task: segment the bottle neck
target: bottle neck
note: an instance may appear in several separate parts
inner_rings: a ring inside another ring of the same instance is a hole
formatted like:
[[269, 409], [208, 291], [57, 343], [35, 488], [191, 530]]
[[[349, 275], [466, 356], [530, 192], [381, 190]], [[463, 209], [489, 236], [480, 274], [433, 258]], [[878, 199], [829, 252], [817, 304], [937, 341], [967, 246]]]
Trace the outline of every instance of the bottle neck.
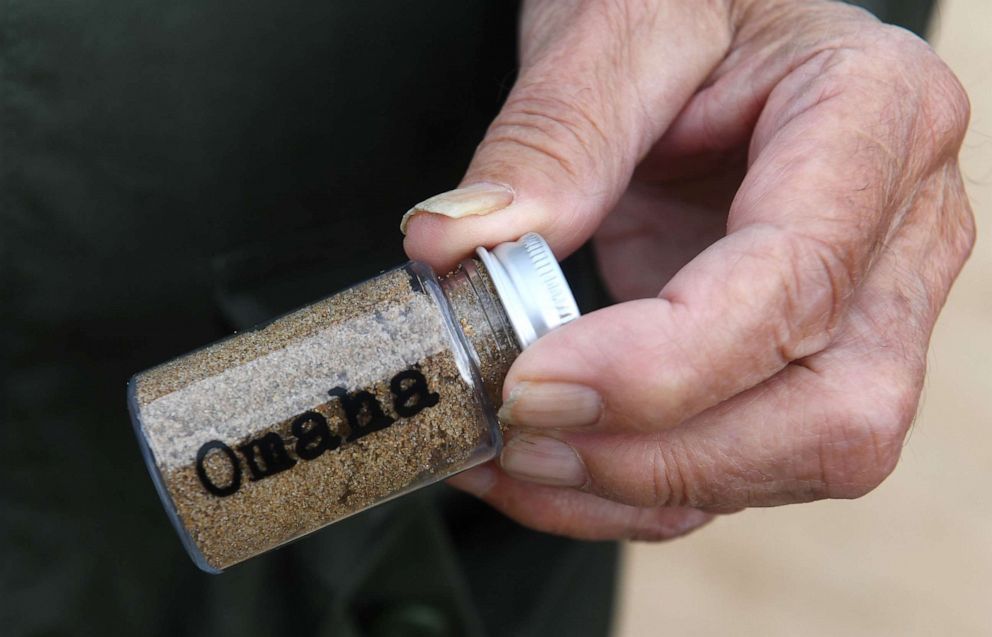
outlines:
[[455, 271], [440, 279], [440, 284], [456, 318], [471, 347], [471, 353], [479, 370], [485, 391], [495, 410], [502, 404], [502, 385], [509, 368], [521, 352], [512, 327], [485, 266], [477, 260], [470, 259], [462, 262]]

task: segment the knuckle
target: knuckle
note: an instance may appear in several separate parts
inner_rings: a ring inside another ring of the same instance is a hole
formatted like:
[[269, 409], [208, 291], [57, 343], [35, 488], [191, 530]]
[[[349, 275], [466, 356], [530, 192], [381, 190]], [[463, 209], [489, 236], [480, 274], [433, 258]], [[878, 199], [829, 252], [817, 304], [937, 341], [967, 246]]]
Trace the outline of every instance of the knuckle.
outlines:
[[684, 447], [670, 439], [665, 439], [656, 445], [651, 456], [651, 470], [652, 482], [648, 505], [660, 507], [694, 507], [707, 506], [711, 500], [701, 489], [705, 482], [696, 475], [698, 470], [693, 467], [698, 466]]
[[927, 112], [931, 120], [930, 125], [938, 135], [950, 142], [954, 151], [962, 143], [971, 117], [971, 104], [968, 94], [955, 74], [933, 53], [934, 67], [931, 78]]
[[971, 253], [977, 240], [977, 229], [975, 215], [969, 200], [957, 162], [950, 162], [945, 166], [941, 193], [933, 198], [939, 202], [934, 221], [937, 225], [942, 238], [950, 248], [950, 258], [946, 265], [950, 270], [948, 279], [953, 280]]
[[848, 300], [857, 282], [855, 257], [842, 248], [842, 243], [793, 232], [788, 235], [784, 258], [788, 266], [781, 270], [781, 287], [783, 298], [783, 310], [778, 339], [780, 354], [784, 361], [789, 362], [808, 356], [825, 347], [841, 319]]
[[589, 95], [592, 91], [585, 91], [571, 100], [550, 90], [542, 90], [538, 85], [522, 86], [508, 99], [501, 112], [490, 126], [483, 144], [488, 147], [512, 147], [514, 152], [509, 156], [517, 158], [521, 155], [532, 158], [538, 167], [545, 165], [550, 169], [565, 174], [577, 188], [585, 185], [584, 177], [592, 173], [597, 156], [617, 156], [608, 152], [611, 140], [604, 129], [601, 118]]
[[[917, 36], [901, 28], [886, 25], [879, 27], [881, 32], [874, 46], [883, 71], [889, 78], [898, 78], [899, 82], [892, 82], [892, 97], [913, 107], [916, 112], [919, 132], [928, 135], [940, 146], [956, 149], [962, 141], [971, 116], [971, 106], [968, 94], [959, 80], [928, 43]], [[906, 86], [911, 89], [912, 99], [906, 100]]]
[[924, 40], [903, 28], [873, 22], [853, 29], [838, 37], [811, 59], [818, 63], [816, 86], [820, 89], [809, 93], [827, 98], [842, 94], [852, 96], [861, 111], [875, 112], [878, 116], [877, 127], [869, 131], [873, 137], [923, 145], [915, 154], [928, 157], [939, 157], [954, 151], [961, 145], [970, 117], [970, 103], [966, 92], [957, 77]]
[[905, 437], [914, 419], [920, 391], [920, 383], [910, 381], [908, 374], [903, 381], [887, 380], [884, 392], [866, 392], [862, 389], [828, 413], [818, 439], [818, 480], [817, 497], [850, 499], [862, 497], [876, 488], [892, 473], [898, 462]]
[[568, 150], [572, 155], [577, 151], [585, 155], [591, 154], [594, 145], [589, 131], [597, 131], [595, 119], [581, 107], [562, 98], [547, 94], [539, 96], [525, 90], [526, 95], [510, 98], [491, 127], [490, 136], [505, 136], [513, 141], [536, 145], [543, 149], [545, 153], [556, 158]]
[[953, 241], [963, 262], [971, 253], [977, 241], [977, 228], [976, 221], [973, 210], [965, 195], [959, 189], [958, 194], [962, 201], [958, 208], [959, 212], [957, 222], [955, 225], [955, 236]]

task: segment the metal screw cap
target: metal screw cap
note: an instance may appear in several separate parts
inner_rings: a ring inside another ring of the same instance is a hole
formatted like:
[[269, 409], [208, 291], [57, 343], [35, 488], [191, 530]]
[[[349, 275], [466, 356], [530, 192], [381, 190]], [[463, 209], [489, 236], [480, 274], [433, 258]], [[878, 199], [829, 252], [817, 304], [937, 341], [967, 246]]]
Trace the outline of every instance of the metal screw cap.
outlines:
[[549, 246], [541, 236], [534, 232], [526, 234], [516, 241], [499, 244], [490, 251], [482, 247], [477, 248], [477, 254], [488, 271], [522, 349], [527, 347], [546, 333], [578, 317], [579, 311], [567, 281]]

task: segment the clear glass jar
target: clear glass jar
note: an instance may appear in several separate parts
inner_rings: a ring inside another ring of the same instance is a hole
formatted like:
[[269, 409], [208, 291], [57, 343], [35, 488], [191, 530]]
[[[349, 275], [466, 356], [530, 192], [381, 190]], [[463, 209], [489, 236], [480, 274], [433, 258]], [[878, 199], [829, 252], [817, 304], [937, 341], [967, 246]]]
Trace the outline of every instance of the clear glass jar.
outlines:
[[497, 414], [504, 376], [518, 353], [544, 333], [578, 316], [573, 297], [548, 246], [534, 233], [488, 251], [480, 247], [477, 260], [465, 260], [455, 272], [440, 278], [425, 264], [414, 261], [285, 316], [134, 376], [128, 384], [129, 408], [141, 448], [161, 499], [193, 560], [205, 571], [216, 572], [384, 501], [445, 478], [495, 457], [502, 446]]

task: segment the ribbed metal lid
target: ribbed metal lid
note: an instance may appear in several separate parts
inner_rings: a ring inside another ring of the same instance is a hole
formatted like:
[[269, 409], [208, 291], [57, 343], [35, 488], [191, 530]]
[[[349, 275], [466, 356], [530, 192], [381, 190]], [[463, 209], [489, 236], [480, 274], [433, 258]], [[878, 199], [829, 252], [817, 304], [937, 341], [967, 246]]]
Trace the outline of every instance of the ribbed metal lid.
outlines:
[[516, 241], [499, 244], [490, 251], [482, 247], [477, 248], [478, 256], [488, 271], [522, 349], [527, 347], [546, 333], [578, 317], [579, 311], [567, 281], [549, 246], [538, 233], [528, 233]]

